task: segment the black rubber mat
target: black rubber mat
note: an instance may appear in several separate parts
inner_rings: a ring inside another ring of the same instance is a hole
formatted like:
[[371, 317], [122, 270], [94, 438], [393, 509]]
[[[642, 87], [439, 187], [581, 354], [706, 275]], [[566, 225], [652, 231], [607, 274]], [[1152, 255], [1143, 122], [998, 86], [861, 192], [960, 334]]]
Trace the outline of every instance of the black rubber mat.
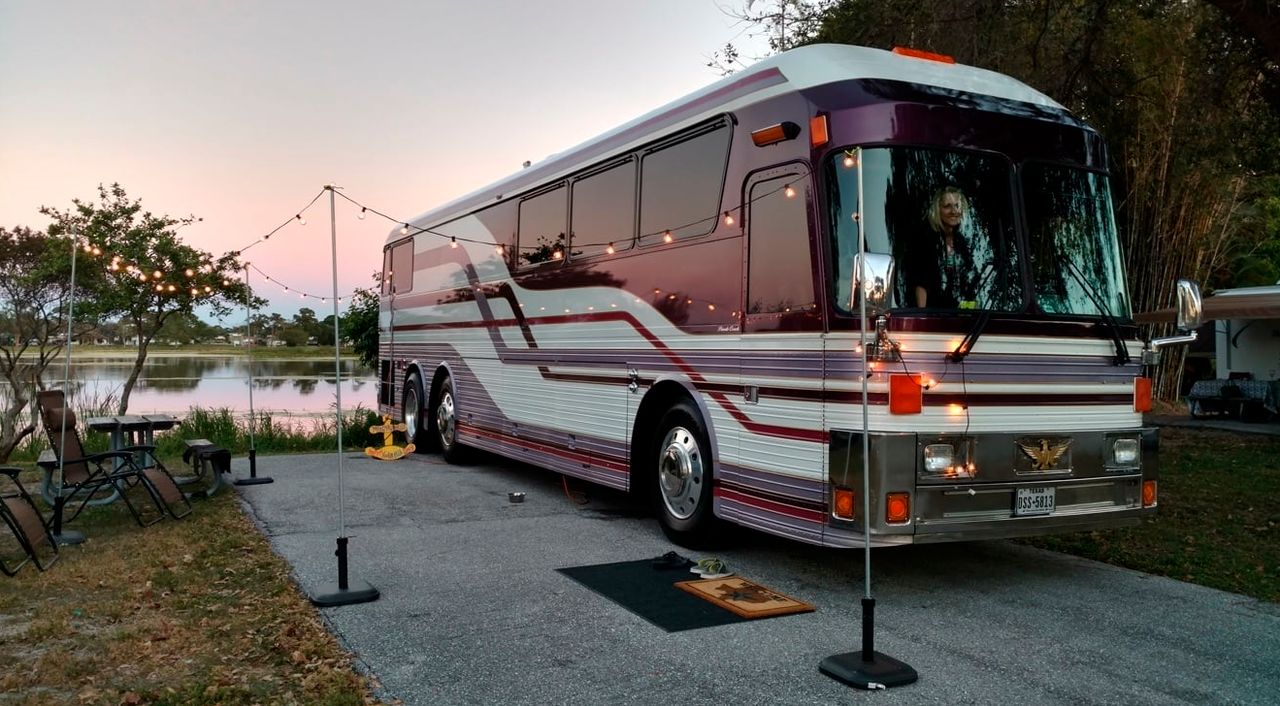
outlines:
[[697, 579], [697, 575], [689, 572], [687, 567], [654, 568], [654, 559], [562, 568], [557, 571], [571, 578], [655, 625], [669, 632], [716, 626], [744, 621], [741, 617], [675, 587], [675, 582]]

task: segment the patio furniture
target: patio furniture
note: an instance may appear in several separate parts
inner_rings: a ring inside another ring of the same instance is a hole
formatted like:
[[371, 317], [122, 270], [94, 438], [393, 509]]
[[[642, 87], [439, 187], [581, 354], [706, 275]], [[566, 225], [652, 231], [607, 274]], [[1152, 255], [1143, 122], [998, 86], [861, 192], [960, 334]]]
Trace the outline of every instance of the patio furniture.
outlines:
[[[152, 524], [167, 515], [179, 520], [191, 512], [191, 506], [163, 465], [154, 456], [154, 447], [136, 446], [94, 454], [84, 452], [77, 425], [78, 420], [74, 412], [61, 406], [65, 399], [60, 390], [37, 392], [41, 419], [50, 443], [52, 458], [40, 465], [46, 469], [47, 478], [52, 478], [52, 468], [62, 468], [62, 482], [59, 488], [53, 488], [51, 483], [45, 483], [55, 502], [63, 505], [80, 500], [71, 514], [61, 518], [62, 522], [71, 522], [85, 508], [91, 499], [114, 492], [124, 499], [136, 522], [141, 526]], [[158, 511], [158, 516], [145, 521], [128, 493], [140, 487], [143, 491], [141, 501], [146, 501]], [[143, 466], [136, 460], [150, 455], [151, 465]]]
[[29, 562], [34, 563], [40, 571], [44, 571], [58, 559], [58, 547], [36, 505], [19, 480], [20, 468], [5, 466], [0, 468], [0, 474], [8, 478], [8, 487], [0, 492], [0, 519], [10, 532], [12, 539], [7, 536], [0, 538], [0, 572], [12, 577]]
[[1216, 379], [1194, 381], [1187, 399], [1191, 416], [1197, 418], [1212, 416], [1233, 417], [1242, 421], [1256, 421], [1265, 419], [1276, 412], [1276, 391], [1274, 381], [1264, 381], [1241, 379]]

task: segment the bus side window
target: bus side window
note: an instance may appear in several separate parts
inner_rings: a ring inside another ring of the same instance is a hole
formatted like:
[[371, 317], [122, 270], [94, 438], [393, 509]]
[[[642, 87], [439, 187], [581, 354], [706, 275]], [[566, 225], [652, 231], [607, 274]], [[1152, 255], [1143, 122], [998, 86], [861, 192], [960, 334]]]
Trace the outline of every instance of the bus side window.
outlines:
[[563, 263], [567, 244], [567, 189], [562, 183], [551, 189], [535, 195], [522, 201], [519, 208], [518, 256], [517, 265], [523, 270], [549, 262]]
[[413, 290], [414, 269], [413, 238], [393, 246], [391, 253], [391, 293], [405, 294]]

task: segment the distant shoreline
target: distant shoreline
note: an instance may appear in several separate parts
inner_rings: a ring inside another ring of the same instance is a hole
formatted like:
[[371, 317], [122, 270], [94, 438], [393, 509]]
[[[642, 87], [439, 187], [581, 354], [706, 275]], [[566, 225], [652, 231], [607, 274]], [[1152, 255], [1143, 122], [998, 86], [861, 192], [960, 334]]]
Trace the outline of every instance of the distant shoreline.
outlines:
[[[206, 345], [170, 346], [166, 344], [152, 344], [147, 351], [147, 358], [194, 357], [246, 357], [251, 355], [256, 359], [279, 361], [333, 359], [333, 348], [320, 346], [292, 347], [283, 346], [273, 347], [260, 346], [251, 348], [228, 345]], [[83, 356], [88, 357], [133, 360], [137, 354], [136, 347], [126, 346], [76, 345], [70, 351], [72, 359]], [[358, 358], [353, 351], [344, 348], [339, 355], [340, 359], [351, 360]], [[61, 360], [68, 349], [64, 349], [54, 360]], [[32, 357], [29, 350], [23, 357]]]

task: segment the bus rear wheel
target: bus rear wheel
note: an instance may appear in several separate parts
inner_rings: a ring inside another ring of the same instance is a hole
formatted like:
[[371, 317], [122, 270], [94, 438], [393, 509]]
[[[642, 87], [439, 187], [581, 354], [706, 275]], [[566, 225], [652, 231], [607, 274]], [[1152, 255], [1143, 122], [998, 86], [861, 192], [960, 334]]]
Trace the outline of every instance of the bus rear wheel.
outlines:
[[446, 461], [453, 464], [465, 463], [467, 459], [467, 448], [457, 441], [457, 404], [451, 377], [447, 376], [442, 380], [433, 415], [436, 432], [436, 439], [439, 445], [440, 452]]
[[656, 476], [652, 485], [655, 508], [664, 533], [676, 543], [692, 548], [706, 545], [715, 539], [717, 525], [712, 509], [713, 460], [705, 427], [696, 408], [689, 401], [682, 401], [671, 407], [660, 420], [649, 456], [654, 466]]
[[437, 439], [432, 433], [429, 418], [424, 414], [425, 408], [425, 400], [421, 378], [417, 373], [411, 373], [406, 379], [403, 387], [402, 406], [403, 418], [407, 429], [406, 433], [418, 451], [432, 451], [437, 450]]

